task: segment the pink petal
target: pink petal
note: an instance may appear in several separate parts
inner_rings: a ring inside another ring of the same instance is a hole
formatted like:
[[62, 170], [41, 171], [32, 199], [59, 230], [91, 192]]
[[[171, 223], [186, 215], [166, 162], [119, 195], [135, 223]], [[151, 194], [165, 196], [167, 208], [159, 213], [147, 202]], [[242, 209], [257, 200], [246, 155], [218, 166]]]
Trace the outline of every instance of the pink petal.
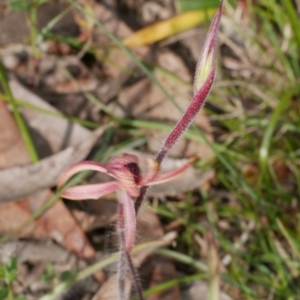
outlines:
[[58, 179], [57, 183], [58, 187], [59, 188], [65, 184], [71, 177], [78, 173], [82, 171], [88, 171], [86, 170], [96, 171], [104, 173], [107, 173], [107, 168], [102, 164], [97, 162], [91, 161], [83, 161], [78, 163], [77, 163], [70, 166], [64, 170]]
[[111, 167], [110, 172], [110, 174], [114, 176], [118, 181], [120, 184], [127, 192], [131, 197], [137, 197], [139, 194], [139, 188], [134, 179], [131, 172], [124, 168], [125, 167], [121, 167], [117, 168], [117, 167], [113, 169]]
[[139, 180], [139, 175], [138, 160], [137, 156], [129, 154], [123, 154], [122, 156], [111, 159], [107, 165], [108, 174], [116, 178], [120, 183], [120, 184], [127, 192], [131, 197], [137, 197], [139, 194], [139, 189], [137, 183]]
[[155, 179], [150, 182], [147, 183], [148, 186], [160, 184], [171, 180], [184, 173], [187, 169], [191, 167], [195, 160], [195, 158], [193, 158], [189, 160], [189, 161], [179, 168], [167, 173], [160, 175], [158, 175]]
[[138, 186], [147, 186], [149, 182], [153, 181], [157, 176], [158, 173], [160, 169], [160, 165], [156, 159], [148, 159], [146, 163], [149, 170], [146, 174], [147, 175], [143, 176], [138, 184], [140, 185]]
[[61, 197], [71, 200], [81, 200], [94, 199], [96, 200], [107, 194], [117, 191], [120, 187], [118, 182], [117, 181], [113, 181], [111, 182], [104, 183], [98, 184], [94, 184], [77, 186], [68, 188], [62, 192]]
[[132, 163], [138, 164], [139, 162], [139, 160], [137, 156], [132, 154], [124, 153], [120, 155], [120, 156], [112, 158], [108, 163], [107, 166], [120, 165], [124, 165]]
[[120, 203], [123, 207], [124, 221], [124, 229], [125, 247], [126, 251], [130, 251], [133, 247], [135, 243], [136, 225], [136, 216], [133, 201], [124, 189], [121, 189], [119, 193], [118, 194], [118, 198]]

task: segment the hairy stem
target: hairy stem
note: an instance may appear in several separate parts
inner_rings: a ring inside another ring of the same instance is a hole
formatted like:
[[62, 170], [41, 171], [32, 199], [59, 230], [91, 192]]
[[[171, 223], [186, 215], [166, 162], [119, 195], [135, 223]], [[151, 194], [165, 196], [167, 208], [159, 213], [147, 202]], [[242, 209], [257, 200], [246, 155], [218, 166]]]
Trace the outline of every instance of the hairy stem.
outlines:
[[136, 214], [136, 216], [138, 212], [143, 200], [145, 195], [148, 188], [148, 186], [145, 186], [141, 187], [139, 196], [136, 198], [134, 206], [135, 206], [135, 210]]
[[132, 277], [136, 291], [138, 296], [138, 300], [144, 300], [142, 289], [138, 274], [136, 269], [134, 266], [132, 259], [130, 255], [130, 253], [126, 252], [127, 261]]
[[[166, 139], [163, 145], [156, 158], [157, 164], [161, 164], [166, 155], [175, 144], [189, 126], [196, 116], [203, 105], [206, 98], [211, 88], [213, 81], [215, 73], [215, 67], [213, 67], [209, 75], [200, 90], [194, 94], [191, 103], [182, 117], [179, 121], [175, 126]], [[148, 186], [143, 186], [140, 191], [140, 193], [135, 202], [135, 210], [136, 214], [137, 214], [146, 193]]]
[[118, 284], [119, 296], [119, 300], [126, 300], [125, 288], [126, 272], [126, 253], [125, 246], [124, 225], [124, 213], [123, 204], [119, 203], [118, 206], [118, 212], [117, 231], [119, 235], [120, 250], [119, 248], [120, 253], [120, 257], [118, 263]]
[[125, 284], [126, 278], [126, 266], [128, 265], [133, 281], [139, 300], [144, 300], [142, 289], [139, 279], [137, 271], [135, 268], [129, 252], [126, 251], [125, 234], [125, 227], [124, 208], [123, 204], [119, 202], [118, 209], [118, 213], [117, 230], [119, 234], [120, 250], [120, 258], [118, 264], [118, 275], [119, 283], [118, 281], [119, 295], [119, 300], [126, 300]]
[[156, 158], [157, 162], [161, 164], [166, 155], [175, 144], [185, 131], [191, 124], [199, 112], [204, 103], [207, 96], [212, 86], [214, 78], [215, 72], [215, 66], [213, 66], [211, 72], [210, 72], [201, 88], [195, 93], [190, 104], [182, 117], [174, 127], [164, 142], [164, 143]]

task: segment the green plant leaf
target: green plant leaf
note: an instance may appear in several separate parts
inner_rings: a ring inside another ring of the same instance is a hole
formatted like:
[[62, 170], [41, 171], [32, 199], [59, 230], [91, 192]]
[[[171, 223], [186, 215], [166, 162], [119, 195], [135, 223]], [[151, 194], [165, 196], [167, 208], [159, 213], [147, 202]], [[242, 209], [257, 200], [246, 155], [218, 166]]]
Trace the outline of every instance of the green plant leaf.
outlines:
[[5, 268], [1, 263], [0, 266], [0, 280], [5, 278]]
[[42, 276], [42, 280], [46, 282], [51, 282], [55, 277], [55, 273], [53, 264], [49, 263], [47, 263], [45, 272], [44, 273]]
[[67, 270], [69, 271], [64, 271], [60, 276], [60, 280], [63, 281], [70, 281], [74, 280], [75, 276], [76, 278], [77, 272], [74, 270]]
[[8, 262], [6, 266], [6, 270], [9, 272], [11, 272], [16, 271], [18, 267], [17, 258], [15, 257], [11, 257]]
[[7, 298], [9, 291], [8, 289], [4, 287], [0, 287], [0, 300], [4, 300], [7, 299]]
[[41, 5], [49, 1], [47, 0], [36, 0], [34, 4], [37, 6]]
[[219, 6], [220, 2], [219, 0], [177, 0], [178, 8], [179, 9], [181, 13], [182, 12], [197, 10], [200, 10], [212, 8], [216, 8]]
[[28, 10], [30, 8], [31, 4], [28, 0], [15, 0], [9, 3], [9, 8], [13, 10]]
[[8, 284], [12, 283], [15, 279], [17, 275], [18, 267], [17, 259], [16, 257], [12, 257], [8, 262], [5, 269], [5, 279]]

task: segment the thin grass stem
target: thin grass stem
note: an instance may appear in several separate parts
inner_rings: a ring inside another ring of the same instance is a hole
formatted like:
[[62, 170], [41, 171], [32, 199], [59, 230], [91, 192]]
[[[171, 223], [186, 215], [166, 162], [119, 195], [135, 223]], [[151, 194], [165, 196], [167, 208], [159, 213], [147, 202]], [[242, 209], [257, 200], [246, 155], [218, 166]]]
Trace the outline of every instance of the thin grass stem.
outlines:
[[0, 81], [1, 83], [8, 100], [12, 107], [14, 117], [25, 145], [26, 147], [32, 163], [36, 163], [39, 159], [38, 154], [36, 150], [30, 134], [21, 114], [19, 113], [18, 106], [12, 94], [11, 90], [9, 86], [7, 75], [5, 70], [1, 63], [0, 64]]

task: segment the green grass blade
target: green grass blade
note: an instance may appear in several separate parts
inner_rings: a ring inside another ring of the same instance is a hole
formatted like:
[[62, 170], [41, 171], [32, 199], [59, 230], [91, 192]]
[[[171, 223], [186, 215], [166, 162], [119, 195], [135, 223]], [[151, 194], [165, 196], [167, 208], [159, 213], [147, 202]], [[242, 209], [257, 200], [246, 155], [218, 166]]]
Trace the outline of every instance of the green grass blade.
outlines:
[[299, 31], [300, 26], [299, 15], [298, 17], [297, 12], [295, 8], [295, 4], [290, 0], [283, 0], [283, 3], [285, 7], [285, 11], [288, 16], [289, 19], [293, 30], [294, 38], [296, 39], [298, 46], [298, 51], [300, 47], [300, 29]]
[[40, 44], [43, 40], [44, 38], [57, 23], [65, 16], [69, 13], [72, 7], [70, 6], [64, 10], [56, 16], [45, 25], [41, 30], [37, 36], [37, 44]]
[[265, 177], [266, 173], [270, 147], [271, 146], [272, 138], [274, 132], [279, 118], [283, 112], [288, 106], [291, 100], [291, 98], [299, 89], [299, 85], [295, 85], [295, 86], [291, 88], [282, 96], [279, 104], [273, 112], [267, 127], [266, 127], [259, 152], [259, 158], [261, 173], [261, 180]]
[[0, 62], [0, 81], [1, 83], [8, 100], [12, 107], [14, 117], [21, 134], [22, 138], [24, 142], [30, 157], [32, 163], [38, 162], [39, 158], [37, 152], [34, 145], [27, 127], [23, 119], [23, 118], [19, 112], [18, 107], [10, 89], [6, 72], [4, 68]]
[[273, 47], [277, 54], [277, 55], [283, 66], [287, 76], [291, 82], [294, 82], [295, 81], [295, 77], [293, 69], [288, 58], [285, 54], [281, 49], [281, 45], [279, 43], [278, 38], [274, 29], [270, 22], [268, 21], [266, 24], [266, 32]]
[[180, 11], [183, 12], [195, 10], [202, 10], [212, 8], [216, 8], [219, 6], [220, 2], [219, 0], [177, 0], [178, 5], [177, 5]]
[[[44, 114], [67, 120], [74, 123], [79, 124], [91, 129], [95, 129], [99, 127], [100, 126], [99, 124], [94, 122], [81, 119], [76, 117], [70, 116], [69, 116], [58, 111], [56, 112], [50, 111], [44, 108], [39, 107], [39, 106], [28, 103], [24, 101], [18, 100], [20, 99], [15, 99], [15, 102], [18, 107], [26, 108]], [[2, 97], [5, 101], [9, 102], [9, 100], [7, 96], [3, 94], [0, 93], [0, 97]]]
[[207, 275], [203, 274], [196, 274], [194, 275], [186, 276], [174, 279], [157, 285], [147, 290], [142, 294], [146, 297], [164, 291], [173, 287], [181, 284], [188, 283], [201, 279], [205, 279]]
[[288, 243], [290, 248], [296, 258], [300, 259], [300, 253], [299, 246], [298, 246], [296, 241], [295, 240], [291, 235], [287, 229], [284, 225], [278, 217], [276, 220], [276, 221], [280, 231], [285, 238]]
[[171, 258], [179, 262], [183, 263], [187, 265], [192, 266], [201, 271], [207, 272], [208, 268], [206, 265], [200, 262], [189, 256], [178, 252], [163, 248], [155, 250], [155, 253]]

